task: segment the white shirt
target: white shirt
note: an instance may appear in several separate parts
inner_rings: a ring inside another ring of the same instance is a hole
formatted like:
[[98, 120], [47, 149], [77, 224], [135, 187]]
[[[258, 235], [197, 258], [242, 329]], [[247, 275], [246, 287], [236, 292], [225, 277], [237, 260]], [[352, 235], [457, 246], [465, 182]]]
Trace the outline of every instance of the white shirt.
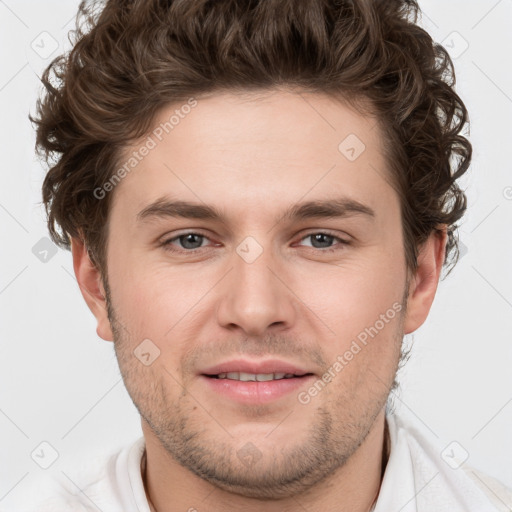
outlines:
[[[390, 454], [377, 501], [373, 510], [377, 512], [508, 512], [512, 509], [512, 491], [496, 480], [465, 464], [459, 465], [457, 455], [462, 451], [455, 445], [444, 452], [444, 460], [441, 453], [445, 447], [438, 446], [416, 425], [395, 414], [386, 414], [390, 437]], [[15, 512], [93, 512], [150, 512], [141, 476], [141, 459], [145, 446], [143, 436], [131, 445], [112, 455], [97, 469], [98, 473], [78, 478], [75, 474], [73, 482], [62, 478], [60, 482], [56, 482], [52, 498], [32, 508], [20, 508]], [[201, 511], [205, 508], [198, 503], [190, 505]], [[78, 490], [76, 482], [89, 482]]]

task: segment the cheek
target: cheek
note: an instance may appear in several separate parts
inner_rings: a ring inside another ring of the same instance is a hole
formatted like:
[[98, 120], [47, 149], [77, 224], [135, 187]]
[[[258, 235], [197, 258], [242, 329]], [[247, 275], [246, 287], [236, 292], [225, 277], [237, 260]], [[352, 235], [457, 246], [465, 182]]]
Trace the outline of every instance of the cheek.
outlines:
[[119, 261], [119, 265], [113, 265], [109, 270], [109, 280], [114, 300], [114, 307], [119, 320], [124, 321], [133, 339], [145, 338], [161, 340], [172, 336], [173, 332], [181, 331], [186, 323], [194, 316], [195, 306], [208, 292], [214, 282], [213, 275], [211, 282], [206, 275], [179, 267], [172, 268], [167, 264], [148, 265], [143, 258], [127, 257], [118, 260], [114, 259], [117, 255], [113, 254], [112, 261]]
[[328, 366], [337, 364], [337, 368], [331, 368], [335, 376], [334, 385], [329, 388], [330, 398], [334, 404], [339, 404], [341, 399], [345, 406], [351, 401], [360, 405], [382, 399], [382, 393], [388, 390], [394, 378], [399, 357], [403, 331], [400, 325], [403, 313], [402, 299], [404, 283], [398, 269], [393, 277], [390, 272], [384, 275], [377, 267], [368, 266], [357, 272], [352, 268], [350, 272], [339, 272], [324, 282], [324, 291], [313, 296], [316, 305], [311, 308], [318, 316], [334, 333], [319, 341]]
[[320, 267], [314, 278], [302, 281], [298, 295], [305, 298], [305, 304], [335, 333], [335, 337], [338, 342], [349, 340], [356, 336], [367, 327], [374, 325], [382, 315], [391, 310], [388, 316], [394, 316], [402, 301], [405, 284], [405, 270], [400, 266], [400, 262], [391, 258], [385, 261], [376, 253], [374, 257], [368, 257], [354, 261], [348, 261], [341, 265], [323, 269]]

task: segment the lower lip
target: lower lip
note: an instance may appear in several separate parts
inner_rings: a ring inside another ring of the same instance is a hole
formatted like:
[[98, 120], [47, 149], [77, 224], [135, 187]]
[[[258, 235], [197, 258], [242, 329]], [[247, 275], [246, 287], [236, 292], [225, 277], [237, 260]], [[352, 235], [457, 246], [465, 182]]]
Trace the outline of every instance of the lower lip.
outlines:
[[267, 381], [241, 381], [230, 379], [223, 379], [211, 378], [201, 374], [201, 379], [214, 391], [219, 394], [239, 402], [249, 404], [264, 404], [274, 401], [299, 389], [309, 384], [312, 380], [314, 376], [310, 375], [292, 378]]

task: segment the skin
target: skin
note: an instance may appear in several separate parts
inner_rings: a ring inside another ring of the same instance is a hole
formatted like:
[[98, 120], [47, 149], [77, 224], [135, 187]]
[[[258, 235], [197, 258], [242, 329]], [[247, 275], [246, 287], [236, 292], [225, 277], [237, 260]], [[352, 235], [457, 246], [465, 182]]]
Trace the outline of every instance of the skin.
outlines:
[[[399, 199], [391, 184], [382, 148], [383, 139], [378, 122], [325, 95], [276, 90], [242, 95], [219, 93], [200, 99], [197, 106], [115, 187], [108, 227], [107, 274], [104, 279], [91, 262], [81, 241], [74, 238], [72, 248], [75, 272], [84, 297], [96, 318], [99, 337], [113, 341], [126, 387], [141, 414], [147, 452], [147, 493], [158, 512], [192, 510], [295, 511], [302, 506], [306, 510], [367, 512], [379, 490], [385, 419], [385, 404], [395, 378], [403, 336], [421, 327], [433, 302], [444, 257], [447, 232], [433, 233], [420, 249], [417, 271], [408, 275], [404, 253]], [[372, 326], [395, 304], [402, 308], [307, 405], [299, 402], [296, 391], [264, 405], [240, 404], [212, 391], [198, 375], [207, 367], [239, 356], [253, 362], [275, 357], [292, 363], [320, 377], [367, 327]], [[346, 196], [372, 208], [376, 216], [356, 215], [288, 221], [281, 218], [284, 211], [298, 202], [331, 199]], [[136, 214], [162, 196], [216, 206], [225, 216], [224, 220], [151, 217], [140, 223]], [[337, 147], [350, 134], [355, 134], [367, 147], [355, 161], [349, 161]], [[144, 339], [150, 339], [161, 354], [147, 367], [132, 353]], [[250, 235], [263, 248], [259, 257], [249, 264], [235, 250]], [[258, 459], [247, 466], [236, 453], [251, 442]], [[176, 104], [161, 110], [154, 126], [170, 118]], [[342, 245], [335, 237], [317, 241], [309, 235], [324, 232], [350, 242]], [[205, 236], [192, 238], [192, 245], [175, 237], [187, 231]], [[126, 149], [126, 156], [140, 147], [140, 142]], [[172, 239], [172, 253], [160, 242]]]

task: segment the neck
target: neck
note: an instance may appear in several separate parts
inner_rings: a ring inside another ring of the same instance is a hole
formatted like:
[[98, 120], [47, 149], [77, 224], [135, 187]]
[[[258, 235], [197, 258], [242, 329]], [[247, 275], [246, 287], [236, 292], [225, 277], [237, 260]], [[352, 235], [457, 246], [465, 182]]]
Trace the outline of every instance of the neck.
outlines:
[[376, 500], [389, 454], [389, 440], [384, 412], [381, 411], [366, 439], [344, 465], [314, 487], [303, 493], [277, 500], [261, 500], [232, 493], [221, 489], [202, 479], [177, 463], [165, 450], [154, 435], [144, 429], [146, 441], [146, 450], [143, 457], [142, 472], [146, 493], [152, 512], [168, 512], [183, 511], [200, 512], [207, 508], [209, 512], [220, 512], [229, 509], [250, 512], [261, 511], [263, 503], [266, 511], [273, 512], [289, 512], [296, 511], [298, 502], [305, 510], [318, 510], [342, 512], [368, 512]]

